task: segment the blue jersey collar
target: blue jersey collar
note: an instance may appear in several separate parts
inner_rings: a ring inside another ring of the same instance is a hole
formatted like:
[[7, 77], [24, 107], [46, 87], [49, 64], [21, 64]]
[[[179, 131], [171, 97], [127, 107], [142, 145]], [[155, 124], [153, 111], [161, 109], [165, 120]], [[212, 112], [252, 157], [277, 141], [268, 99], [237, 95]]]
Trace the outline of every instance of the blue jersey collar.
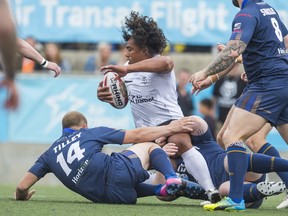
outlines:
[[77, 130], [74, 130], [70, 128], [64, 128], [63, 131], [63, 133], [72, 133], [76, 131]]

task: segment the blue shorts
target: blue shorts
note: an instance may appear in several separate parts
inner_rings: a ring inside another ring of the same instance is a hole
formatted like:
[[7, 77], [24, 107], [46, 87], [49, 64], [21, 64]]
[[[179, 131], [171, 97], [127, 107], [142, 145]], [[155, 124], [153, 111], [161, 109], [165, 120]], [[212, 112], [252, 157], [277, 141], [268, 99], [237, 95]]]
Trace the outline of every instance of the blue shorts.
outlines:
[[148, 172], [144, 169], [142, 167], [141, 161], [135, 153], [131, 151], [126, 150], [120, 153], [112, 153], [111, 156], [113, 158], [111, 163], [109, 167], [109, 172], [106, 187], [106, 198], [105, 203], [122, 204], [135, 204], [137, 200], [137, 194], [135, 188], [136, 185], [144, 181], [149, 178]]
[[269, 86], [264, 86], [260, 84], [256, 84], [248, 87], [245, 91], [235, 103], [235, 106], [256, 114], [264, 118], [274, 126], [280, 125], [288, 123], [288, 86], [278, 89], [273, 90], [269, 89]]

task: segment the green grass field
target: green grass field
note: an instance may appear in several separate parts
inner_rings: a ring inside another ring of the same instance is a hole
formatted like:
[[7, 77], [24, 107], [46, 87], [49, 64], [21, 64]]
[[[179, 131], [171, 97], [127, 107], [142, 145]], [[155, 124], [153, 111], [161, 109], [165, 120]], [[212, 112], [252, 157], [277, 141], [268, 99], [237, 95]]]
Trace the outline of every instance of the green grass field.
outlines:
[[283, 200], [284, 194], [282, 194], [268, 198], [261, 207], [260, 209], [255, 210], [249, 209], [244, 212], [236, 212], [232, 213], [219, 211], [215, 212], [208, 212], [204, 210], [199, 205], [200, 201], [183, 198], [179, 198], [178, 200], [168, 203], [159, 201], [159, 200], [153, 197], [139, 199], [137, 205], [119, 205], [97, 204], [92, 203], [76, 194], [61, 186], [35, 186], [36, 192], [30, 201], [14, 201], [13, 196], [14, 186], [0, 185], [0, 215], [3, 216], [31, 216], [38, 215], [45, 216], [52, 215], [61, 216], [100, 215], [107, 216], [112, 215], [114, 216], [123, 215], [127, 216], [134, 215], [154, 216], [159, 215], [163, 216], [168, 215], [178, 216], [179, 215], [201, 216], [210, 215], [233, 215], [240, 214], [241, 216], [252, 215], [270, 216], [274, 215], [281, 216], [288, 216], [288, 209], [277, 210], [275, 207]]

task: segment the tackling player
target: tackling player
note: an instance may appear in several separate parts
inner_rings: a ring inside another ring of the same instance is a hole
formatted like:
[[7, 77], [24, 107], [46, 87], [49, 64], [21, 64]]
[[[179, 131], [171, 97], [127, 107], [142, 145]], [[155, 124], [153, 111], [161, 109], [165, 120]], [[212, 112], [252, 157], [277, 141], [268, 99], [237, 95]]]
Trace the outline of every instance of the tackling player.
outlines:
[[[192, 119], [188, 117], [173, 122], [166, 126], [139, 128], [125, 131], [113, 129], [105, 127], [87, 128], [87, 121], [84, 115], [75, 111], [67, 113], [62, 120], [63, 133], [61, 137], [55, 141], [51, 147], [40, 156], [36, 162], [23, 177], [17, 186], [15, 194], [15, 200], [29, 200], [36, 190], [29, 190], [34, 184], [48, 173], [52, 173], [69, 189], [96, 203], [131, 204], [135, 204], [138, 197], [157, 195], [164, 196], [175, 193], [187, 183], [176, 176], [171, 164], [166, 153], [157, 145], [151, 142], [136, 144], [132, 146], [120, 153], [112, 153], [111, 156], [100, 152], [105, 144], [114, 143], [116, 144], [135, 143], [154, 140], [161, 136], [169, 136], [175, 133], [191, 131]], [[146, 170], [152, 166], [166, 177], [166, 183], [163, 185], [151, 185], [142, 183], [150, 176]], [[203, 189], [197, 184], [191, 182], [190, 187], [201, 190]]]

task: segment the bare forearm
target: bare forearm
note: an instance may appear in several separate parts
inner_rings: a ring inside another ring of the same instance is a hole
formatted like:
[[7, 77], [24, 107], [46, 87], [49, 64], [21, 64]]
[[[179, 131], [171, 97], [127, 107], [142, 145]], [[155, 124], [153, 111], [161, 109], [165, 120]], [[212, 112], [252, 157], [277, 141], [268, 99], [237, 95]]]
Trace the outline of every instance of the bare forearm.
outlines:
[[7, 78], [13, 80], [15, 75], [15, 69], [16, 47], [16, 32], [15, 28], [7, 2], [3, 0], [4, 1], [0, 1], [0, 20], [1, 20], [6, 22], [1, 22], [0, 29], [0, 53], [1, 59], [5, 73]]
[[40, 64], [42, 62], [43, 58], [41, 54], [36, 50], [28, 43], [26, 41], [19, 38], [17, 40], [17, 52], [24, 57], [32, 60]]
[[130, 72], [148, 72], [163, 73], [167, 73], [171, 72], [174, 66], [174, 63], [171, 57], [165, 56], [158, 56], [148, 59], [129, 65], [125, 66], [127, 67], [128, 74]]
[[233, 67], [235, 63], [235, 61], [244, 51], [246, 47], [245, 43], [239, 40], [232, 40], [234, 41], [229, 41], [229, 42], [225, 48], [220, 52], [214, 61], [207, 66], [204, 70], [207, 76], [219, 73], [225, 71], [224, 73], [228, 73]]
[[38, 177], [33, 174], [29, 172], [27, 172], [22, 179], [21, 179], [16, 188], [15, 195], [15, 199], [18, 200], [29, 200], [31, 197], [35, 192], [35, 190], [33, 190], [29, 191], [32, 186], [38, 181]]
[[219, 80], [223, 77], [230, 72], [235, 65], [235, 63], [233, 64], [223, 71], [220, 72], [212, 75], [209, 75], [208, 77], [212, 83], [213, 84]]
[[173, 133], [173, 131], [169, 128], [165, 126], [161, 126], [159, 127], [141, 128], [137, 128], [135, 132], [135, 134], [137, 134], [138, 135], [134, 138], [138, 139], [134, 142], [136, 143], [148, 141], [153, 141], [160, 137], [165, 136], [163, 137], [171, 136]]

